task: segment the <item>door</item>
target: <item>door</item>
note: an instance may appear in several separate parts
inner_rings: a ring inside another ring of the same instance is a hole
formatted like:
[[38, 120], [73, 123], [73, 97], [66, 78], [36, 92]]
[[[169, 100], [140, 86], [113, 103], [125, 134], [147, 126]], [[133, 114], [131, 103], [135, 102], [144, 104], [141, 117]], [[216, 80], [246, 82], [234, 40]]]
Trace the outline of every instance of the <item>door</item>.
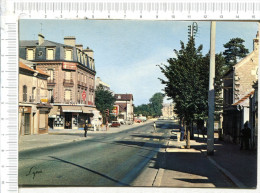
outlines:
[[29, 113], [25, 113], [24, 116], [24, 134], [26, 135], [30, 135], [30, 114]]

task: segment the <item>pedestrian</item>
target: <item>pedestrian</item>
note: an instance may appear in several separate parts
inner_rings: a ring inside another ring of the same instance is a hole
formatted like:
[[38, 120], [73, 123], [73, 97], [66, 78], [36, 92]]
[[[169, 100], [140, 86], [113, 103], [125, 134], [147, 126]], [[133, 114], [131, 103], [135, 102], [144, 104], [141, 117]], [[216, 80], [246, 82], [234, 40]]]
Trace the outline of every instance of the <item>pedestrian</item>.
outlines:
[[249, 143], [251, 136], [251, 130], [248, 125], [248, 121], [246, 121], [246, 123], [244, 125], [244, 129], [241, 130], [241, 146], [240, 150], [244, 149], [244, 147], [247, 151], [249, 148]]
[[180, 126], [180, 141], [184, 141], [184, 136], [185, 130], [183, 126]]
[[84, 132], [85, 130], [84, 135], [84, 137], [87, 137], [88, 125], [87, 119], [84, 126]]
[[154, 130], [155, 134], [157, 132], [156, 129], [156, 123], [155, 121], [153, 125]]

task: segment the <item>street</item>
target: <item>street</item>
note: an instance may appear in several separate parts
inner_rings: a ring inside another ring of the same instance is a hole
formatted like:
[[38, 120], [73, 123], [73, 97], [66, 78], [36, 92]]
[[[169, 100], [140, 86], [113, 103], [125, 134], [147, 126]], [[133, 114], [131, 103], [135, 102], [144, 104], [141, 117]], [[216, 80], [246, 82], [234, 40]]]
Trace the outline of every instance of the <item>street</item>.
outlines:
[[138, 127], [117, 133], [111, 134], [102, 134], [98, 135], [93, 138], [74, 143], [68, 143], [61, 146], [55, 146], [19, 152], [19, 186], [26, 186], [32, 185], [43, 186], [45, 185], [50, 186], [131, 186], [131, 182], [136, 178], [149, 162], [158, 152], [163, 145], [165, 138], [173, 126], [173, 122], [167, 121], [157, 123], [157, 133], [153, 133], [152, 123], [138, 126]]

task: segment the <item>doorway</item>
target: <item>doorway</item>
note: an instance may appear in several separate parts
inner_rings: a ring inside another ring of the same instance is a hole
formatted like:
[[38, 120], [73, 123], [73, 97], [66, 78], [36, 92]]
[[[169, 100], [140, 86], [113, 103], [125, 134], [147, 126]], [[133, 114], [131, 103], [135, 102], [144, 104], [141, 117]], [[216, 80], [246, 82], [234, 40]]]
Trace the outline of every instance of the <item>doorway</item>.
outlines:
[[30, 135], [30, 113], [25, 113], [24, 116], [24, 135]]
[[65, 129], [71, 129], [72, 127], [72, 113], [65, 113]]

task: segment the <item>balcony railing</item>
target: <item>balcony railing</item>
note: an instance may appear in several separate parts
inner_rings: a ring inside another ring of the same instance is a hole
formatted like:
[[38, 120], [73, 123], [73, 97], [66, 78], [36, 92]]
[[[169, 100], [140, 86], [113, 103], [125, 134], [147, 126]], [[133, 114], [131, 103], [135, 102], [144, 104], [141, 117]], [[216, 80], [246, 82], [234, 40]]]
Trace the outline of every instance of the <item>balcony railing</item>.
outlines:
[[74, 83], [72, 79], [68, 80], [64, 79], [63, 84], [64, 86], [69, 87], [73, 87], [74, 85]]
[[56, 83], [54, 79], [49, 79], [51, 80], [47, 80], [47, 86], [55, 86]]

